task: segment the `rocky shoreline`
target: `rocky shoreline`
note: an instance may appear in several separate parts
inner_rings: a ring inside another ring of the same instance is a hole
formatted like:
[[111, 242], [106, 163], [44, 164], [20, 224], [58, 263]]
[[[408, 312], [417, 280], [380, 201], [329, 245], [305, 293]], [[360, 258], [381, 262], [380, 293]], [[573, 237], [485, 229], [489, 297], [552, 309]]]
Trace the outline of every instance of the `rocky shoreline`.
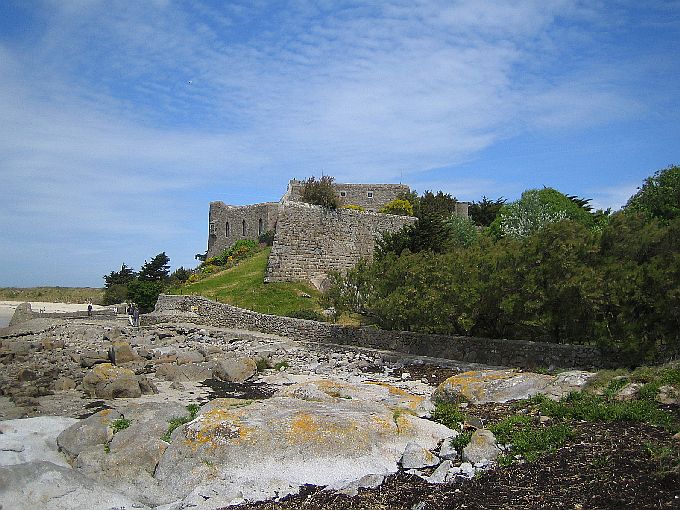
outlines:
[[[391, 352], [306, 343], [267, 334], [173, 322], [134, 329], [120, 320], [77, 318], [69, 319], [37, 318], [0, 331], [0, 501], [2, 508], [107, 508], [210, 509], [249, 503], [269, 508], [334, 508], [332, 501], [345, 501], [346, 508], [406, 508], [396, 493], [388, 506], [367, 502], [401, 482], [422, 496], [418, 509], [436, 508], [454, 492], [476, 485], [460, 485], [480, 473], [496, 473], [495, 460], [508, 446], [497, 443], [484, 424], [494, 418], [486, 408], [541, 393], [557, 398], [583, 386], [593, 374], [570, 371], [557, 376], [516, 372], [492, 367], [402, 356]], [[460, 433], [431, 420], [434, 398], [455, 400], [461, 395], [476, 404], [474, 414], [480, 417], [463, 424], [472, 434], [472, 442], [460, 453], [449, 445]], [[326, 489], [310, 492], [309, 485]]]

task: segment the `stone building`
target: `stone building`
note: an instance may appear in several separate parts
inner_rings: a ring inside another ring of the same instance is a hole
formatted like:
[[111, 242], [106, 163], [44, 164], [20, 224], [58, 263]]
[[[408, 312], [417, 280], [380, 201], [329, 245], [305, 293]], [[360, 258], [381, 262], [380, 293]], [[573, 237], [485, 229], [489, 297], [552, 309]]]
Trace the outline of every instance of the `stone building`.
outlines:
[[[393, 232], [416, 221], [413, 217], [398, 216], [378, 213], [381, 208], [399, 196], [410, 191], [408, 185], [396, 184], [356, 184], [334, 183], [333, 187], [342, 205], [357, 205], [364, 208], [365, 212], [343, 208], [331, 210], [301, 202], [300, 193], [304, 182], [291, 179], [286, 192], [279, 202], [272, 202], [243, 206], [229, 206], [220, 201], [210, 203], [209, 220], [208, 257], [217, 256], [239, 239], [256, 239], [266, 231], [273, 231], [275, 235], [266, 273], [265, 281], [318, 281], [331, 270], [344, 270], [352, 267], [362, 258], [372, 258], [376, 238], [383, 232]], [[456, 212], [467, 216], [467, 204], [461, 204]]]

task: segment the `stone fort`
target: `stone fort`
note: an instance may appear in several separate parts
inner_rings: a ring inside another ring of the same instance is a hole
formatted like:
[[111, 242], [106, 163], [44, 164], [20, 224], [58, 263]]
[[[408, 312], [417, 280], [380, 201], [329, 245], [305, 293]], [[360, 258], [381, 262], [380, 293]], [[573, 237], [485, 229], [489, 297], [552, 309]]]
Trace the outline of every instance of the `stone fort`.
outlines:
[[[410, 187], [402, 184], [355, 184], [333, 183], [334, 190], [342, 206], [335, 210], [301, 202], [300, 195], [304, 182], [294, 179], [289, 182], [287, 190], [280, 201], [241, 206], [227, 205], [220, 201], [210, 202], [208, 248], [207, 257], [217, 256], [239, 239], [255, 239], [269, 231], [274, 232], [274, 239], [266, 270], [265, 282], [290, 281], [310, 281], [319, 287], [329, 270], [342, 271], [353, 267], [361, 258], [372, 258], [376, 238], [383, 232], [396, 232], [404, 226], [415, 222], [417, 218], [378, 213], [381, 208], [399, 196], [410, 192]], [[458, 203], [456, 213], [467, 216], [467, 203]], [[349, 205], [361, 206], [364, 211], [341, 207]]]

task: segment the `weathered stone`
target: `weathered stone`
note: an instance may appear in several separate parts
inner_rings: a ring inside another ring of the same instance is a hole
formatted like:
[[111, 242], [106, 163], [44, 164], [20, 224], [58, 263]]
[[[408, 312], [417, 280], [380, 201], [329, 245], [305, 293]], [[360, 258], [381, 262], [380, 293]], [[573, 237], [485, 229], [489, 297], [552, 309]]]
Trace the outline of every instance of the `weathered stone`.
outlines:
[[254, 376], [257, 372], [257, 365], [254, 359], [250, 358], [227, 358], [227, 359], [216, 360], [213, 372], [213, 377], [220, 380], [231, 382], [243, 382]]
[[33, 418], [10, 420], [0, 422], [0, 466], [14, 465], [32, 461], [49, 461], [59, 465], [68, 466], [64, 456], [59, 452], [56, 439], [59, 434], [78, 421], [76, 419], [63, 417], [42, 416]]
[[438, 456], [442, 459], [449, 460], [456, 460], [459, 454], [456, 448], [451, 444], [453, 439], [454, 439], [458, 436], [457, 432], [456, 434], [443, 440]]
[[83, 387], [85, 391], [100, 398], [110, 399], [114, 398], [127, 397], [135, 398], [140, 397], [142, 393], [137, 377], [134, 372], [128, 369], [114, 366], [109, 363], [103, 363], [95, 366], [83, 379]]
[[108, 355], [111, 362], [117, 365], [129, 362], [141, 360], [141, 358], [131, 347], [127, 342], [121, 341], [115, 341], [110, 348]]
[[439, 385], [433, 395], [433, 400], [442, 400], [446, 402], [459, 402], [464, 399], [474, 403], [503, 402], [528, 398], [539, 393], [543, 393], [556, 380], [553, 376], [531, 373], [520, 373], [509, 370], [501, 371], [471, 371], [462, 373], [449, 378]]
[[659, 403], [667, 405], [676, 405], [680, 404], [680, 389], [670, 385], [662, 385], [659, 389], [657, 394], [655, 398]]
[[21, 382], [32, 381], [37, 380], [38, 376], [35, 371], [32, 370], [27, 368], [23, 368], [21, 369], [20, 369], [17, 375], [17, 380]]
[[495, 437], [490, 430], [483, 429], [479, 429], [474, 432], [468, 445], [464, 447], [462, 456], [464, 461], [469, 462], [473, 464], [485, 461], [494, 462], [500, 453], [500, 450], [497, 445]]
[[195, 364], [190, 364], [179, 365], [171, 364], [162, 364], [156, 368], [156, 377], [162, 380], [173, 381], [202, 381], [213, 377], [212, 365], [208, 363]]
[[74, 380], [68, 377], [60, 377], [55, 381], [54, 386], [55, 391], [66, 391], [71, 390], [76, 388], [76, 384]]
[[109, 362], [109, 358], [108, 351], [94, 350], [86, 350], [80, 355], [79, 362], [82, 368], [89, 368], [97, 364]]
[[412, 442], [407, 444], [400, 461], [401, 464], [404, 469], [419, 469], [434, 466], [439, 464], [439, 458], [427, 449], [414, 442]]
[[76, 457], [82, 452], [88, 448], [97, 445], [103, 449], [103, 445], [109, 442], [113, 436], [113, 431], [111, 427], [112, 422], [122, 417], [119, 412], [111, 409], [105, 409], [83, 420], [78, 421], [60, 433], [56, 440], [59, 447], [65, 454], [72, 458]]
[[629, 383], [616, 393], [615, 399], [621, 401], [628, 401], [637, 399], [639, 394], [640, 389], [644, 386], [640, 383]]
[[34, 461], [7, 467], [0, 467], [0, 503], [3, 508], [18, 510], [48, 509], [53, 510], [77, 510], [85, 508], [89, 510], [109, 510], [113, 508], [145, 510], [150, 508], [115, 492], [80, 473], [76, 470], [44, 461]]
[[381, 403], [355, 398], [335, 398], [328, 402], [311, 401], [292, 397], [276, 396], [263, 401], [251, 403], [236, 400], [217, 399], [204, 406], [196, 419], [174, 431], [171, 442], [156, 470], [156, 476], [167, 490], [184, 499], [184, 504], [209, 505], [198, 498], [209, 498], [211, 507], [223, 506], [241, 498], [254, 500], [287, 494], [302, 484], [326, 485], [357, 480], [368, 474], [385, 474], [397, 471], [397, 464], [408, 442], [416, 442], [428, 448], [434, 448], [442, 438], [451, 436], [451, 430], [436, 423], [418, 418], [407, 412], [395, 413], [394, 409]]
[[433, 483], [445, 483], [448, 473], [452, 466], [451, 460], [444, 460], [437, 468], [428, 478], [428, 482]]
[[177, 359], [176, 361], [178, 365], [193, 363], [200, 363], [206, 360], [200, 352], [196, 351], [182, 351], [177, 354]]

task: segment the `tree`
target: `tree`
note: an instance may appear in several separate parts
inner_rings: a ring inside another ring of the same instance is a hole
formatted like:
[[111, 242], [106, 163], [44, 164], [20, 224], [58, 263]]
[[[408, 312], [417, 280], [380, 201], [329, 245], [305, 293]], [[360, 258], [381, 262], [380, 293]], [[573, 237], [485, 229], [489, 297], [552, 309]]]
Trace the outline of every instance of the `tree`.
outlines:
[[124, 262], [121, 266], [120, 271], [113, 271], [107, 275], [103, 277], [105, 281], [105, 288], [109, 288], [114, 285], [126, 284], [136, 278], [136, 274], [132, 268], [127, 266]]
[[676, 217], [680, 216], [680, 166], [669, 166], [668, 168], [658, 171], [652, 176], [645, 179], [643, 185], [635, 195], [631, 197], [624, 208], [625, 210], [642, 212], [651, 217], [659, 218], [666, 222]]
[[501, 197], [495, 200], [491, 200], [484, 196], [483, 196], [481, 201], [472, 203], [469, 207], [469, 215], [476, 225], [486, 227], [490, 226], [497, 216], [500, 210], [506, 202], [505, 198]]
[[446, 219], [456, 212], [457, 199], [449, 194], [439, 191], [435, 194], [427, 189], [419, 199], [419, 206], [417, 209], [417, 214], [418, 218], [427, 217], [434, 218]]
[[128, 286], [128, 298], [138, 306], [141, 313], [148, 313], [153, 311], [159, 295], [163, 290], [164, 285], [161, 281], [143, 280], [138, 279], [129, 283]]
[[145, 261], [140, 270], [138, 277], [139, 280], [144, 281], [150, 281], [163, 282], [167, 280], [169, 275], [169, 258], [164, 251], [152, 258], [149, 262]]
[[135, 280], [136, 274], [133, 269], [127, 266], [124, 262], [121, 267], [120, 271], [113, 271], [107, 275], [104, 275], [105, 285], [105, 290], [103, 300], [103, 304], [107, 305], [111, 304], [122, 303], [128, 298], [127, 293], [127, 287], [128, 283]]
[[323, 176], [317, 181], [313, 175], [304, 182], [300, 193], [300, 197], [303, 202], [321, 206], [330, 209], [334, 210], [338, 208], [340, 204], [337, 196], [333, 187], [334, 178], [329, 176]]
[[551, 188], [526, 190], [522, 195], [520, 199], [508, 205], [504, 205], [500, 210], [497, 217], [491, 225], [491, 231], [497, 237], [507, 236], [518, 238], [528, 237], [547, 225], [567, 219], [575, 221], [589, 227], [594, 227], [594, 218], [588, 211], [558, 191]]

